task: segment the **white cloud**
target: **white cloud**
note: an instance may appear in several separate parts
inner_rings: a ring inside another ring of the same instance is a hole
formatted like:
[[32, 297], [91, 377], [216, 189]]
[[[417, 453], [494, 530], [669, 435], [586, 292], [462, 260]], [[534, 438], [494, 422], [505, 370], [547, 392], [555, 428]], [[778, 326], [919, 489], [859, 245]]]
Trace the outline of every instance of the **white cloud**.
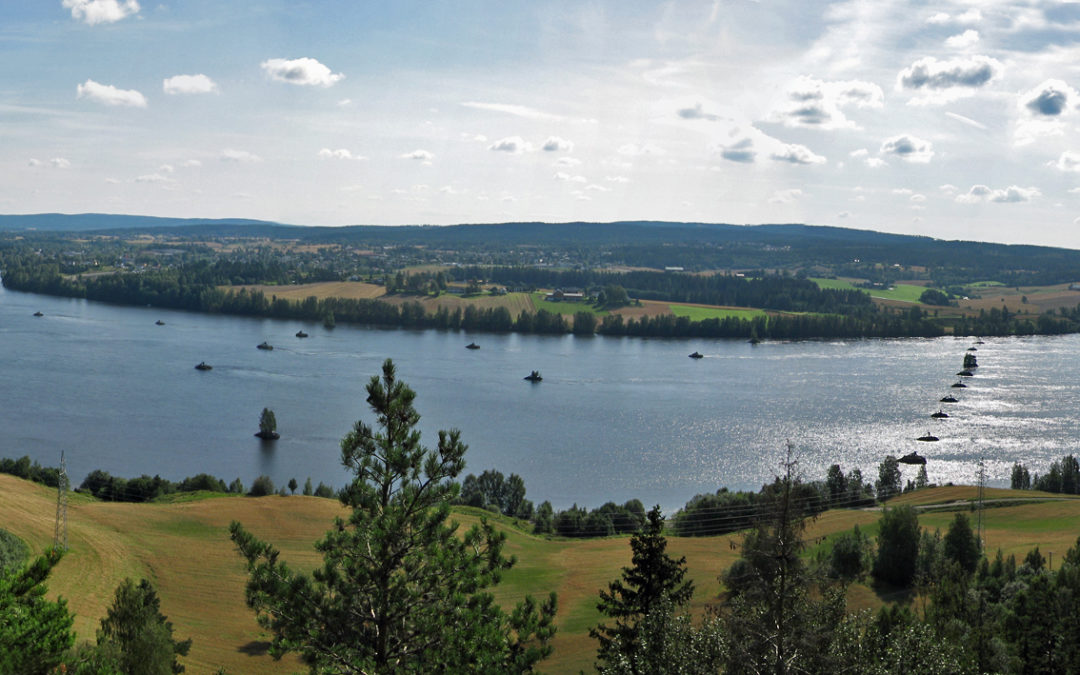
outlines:
[[571, 167], [578, 166], [582, 163], [580, 159], [575, 158], [566, 156], [567, 157], [561, 157], [555, 161], [554, 165], [558, 167]]
[[803, 76], [788, 85], [785, 103], [772, 113], [771, 118], [791, 127], [803, 127], [827, 130], [858, 127], [846, 117], [842, 109], [847, 107], [864, 108], [883, 108], [884, 96], [880, 87], [873, 83], [855, 80], [847, 81], [825, 81]]
[[338, 101], [336, 106], [343, 107], [348, 107], [352, 105], [352, 99], [346, 98]]
[[133, 180], [138, 183], [159, 183], [164, 184], [175, 183], [175, 180], [160, 173], [153, 173], [139, 176]]
[[780, 204], [789, 203], [803, 196], [804, 192], [800, 189], [788, 189], [774, 192], [772, 196], [769, 200], [769, 203]]
[[461, 105], [475, 109], [498, 112], [535, 120], [552, 121], [563, 121], [567, 119], [562, 116], [549, 113], [526, 106], [510, 104], [479, 102], [470, 101], [461, 103]]
[[262, 158], [255, 154], [244, 150], [226, 149], [222, 151], [220, 158], [223, 161], [245, 163], [253, 163], [262, 161]]
[[1049, 165], [1062, 171], [1071, 172], [1080, 172], [1080, 153], [1069, 151], [1063, 151], [1056, 162], [1050, 162]]
[[607, 192], [612, 189], [596, 184], [590, 184], [586, 186], [585, 190], [589, 191], [602, 192]]
[[865, 164], [870, 168], [879, 168], [885, 166], [887, 166], [887, 162], [879, 158], [875, 157], [869, 157], [865, 159]]
[[172, 95], [185, 94], [195, 94], [214, 93], [218, 91], [218, 86], [212, 79], [203, 74], [197, 74], [193, 75], [178, 75], [167, 78], [163, 80], [163, 89], [164, 93]]
[[119, 21], [126, 17], [139, 12], [140, 6], [136, 0], [125, 0], [121, 2], [117, 0], [62, 0], [62, 6], [71, 10], [72, 18], [82, 21], [89, 25], [95, 25], [101, 23], [111, 23]]
[[203, 163], [199, 160], [195, 159], [190, 159], [183, 162], [182, 166], [192, 168], [201, 167]]
[[980, 39], [980, 35], [977, 30], [969, 29], [960, 34], [954, 35], [946, 39], [945, 46], [949, 48], [962, 50], [972, 46], [978, 43]]
[[346, 77], [340, 73], [332, 73], [329, 67], [312, 58], [304, 57], [290, 60], [279, 58], [268, 59], [261, 64], [262, 68], [272, 80], [302, 86], [311, 86], [330, 87]]
[[664, 152], [658, 147], [648, 143], [641, 145], [631, 143], [620, 146], [616, 151], [620, 154], [626, 156], [660, 155]]
[[620, 183], [620, 184], [629, 182], [629, 178], [622, 176], [614, 175], [616, 176], [606, 176], [605, 179], [606, 181], [616, 183]]
[[451, 185], [446, 185], [439, 188], [439, 192], [443, 194], [452, 195], [457, 195], [461, 193]]
[[173, 166], [169, 164], [162, 164], [158, 169], [159, 172], [167, 173], [169, 174], [174, 173], [175, 170]]
[[77, 98], [84, 98], [110, 106], [124, 106], [145, 108], [147, 104], [146, 98], [139, 92], [135, 90], [122, 90], [110, 85], [104, 85], [89, 79], [85, 83], [77, 85]]
[[579, 175], [574, 175], [564, 172], [558, 172], [552, 177], [557, 180], [562, 181], [580, 183], [588, 183], [587, 179], [583, 176]]
[[531, 152], [533, 149], [532, 145], [519, 136], [513, 136], [500, 139], [488, 146], [488, 149], [492, 151], [506, 152], [512, 154], [520, 154], [526, 152]]
[[350, 150], [342, 148], [333, 150], [328, 148], [322, 148], [318, 153], [319, 158], [330, 159], [355, 160], [363, 160], [367, 157], [353, 154]]
[[722, 119], [718, 114], [710, 113], [704, 111], [702, 103], [697, 102], [693, 107], [683, 108], [677, 110], [678, 116], [684, 119], [702, 119], [712, 121], [717, 121]]
[[972, 25], [982, 21], [982, 16], [980, 10], [976, 8], [972, 8], [962, 13], [954, 16], [944, 12], [939, 12], [934, 14], [926, 19], [926, 23], [933, 25], [948, 25], [952, 24], [967, 25]]
[[906, 161], [914, 163], [929, 163], [935, 154], [932, 148], [932, 143], [909, 135], [901, 135], [884, 140], [880, 148], [880, 154], [894, 155]]
[[909, 188], [895, 188], [891, 190], [892, 194], [904, 196], [909, 196], [914, 194], [913, 190]]
[[428, 151], [422, 149], [418, 149], [411, 152], [401, 155], [401, 158], [415, 160], [430, 163], [434, 158], [434, 154]]
[[46, 162], [35, 158], [30, 158], [27, 163], [28, 166], [34, 168], [38, 168], [46, 166], [57, 169], [65, 169], [70, 168], [71, 163], [68, 159], [60, 157], [50, 159]]
[[574, 145], [572, 142], [557, 136], [551, 136], [542, 144], [542, 149], [547, 152], [572, 152]]
[[967, 193], [960, 194], [954, 200], [958, 202], [970, 204], [987, 202], [1000, 203], [1011, 203], [1026, 202], [1041, 196], [1041, 191], [1034, 187], [1022, 187], [1013, 185], [1003, 189], [992, 189], [985, 185], [978, 184], [971, 187]]
[[826, 158], [816, 154], [805, 146], [797, 144], [784, 144], [776, 151], [770, 155], [771, 159], [796, 164], [803, 165], [824, 163]]
[[924, 92], [923, 96], [912, 99], [908, 102], [915, 105], [938, 104], [946, 103], [970, 95], [998, 78], [1003, 70], [1002, 64], [996, 60], [986, 56], [976, 55], [939, 61], [933, 57], [920, 58], [897, 75], [896, 90], [911, 90]]

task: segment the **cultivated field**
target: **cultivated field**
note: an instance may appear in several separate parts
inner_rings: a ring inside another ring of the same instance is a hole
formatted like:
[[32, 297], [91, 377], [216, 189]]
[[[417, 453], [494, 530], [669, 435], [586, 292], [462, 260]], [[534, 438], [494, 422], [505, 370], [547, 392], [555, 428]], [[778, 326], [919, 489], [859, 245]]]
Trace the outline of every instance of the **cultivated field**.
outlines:
[[[211, 672], [222, 665], [230, 672], [290, 673], [304, 670], [295, 659], [275, 662], [265, 654], [266, 638], [243, 601], [244, 566], [227, 537], [227, 524], [235, 519], [282, 550], [282, 558], [298, 568], [311, 570], [320, 560], [311, 547], [342, 509], [335, 500], [299, 496], [254, 498], [221, 496], [159, 504], [98, 503], [80, 495], [72, 495], [68, 511], [70, 551], [49, 577], [50, 596], [63, 595], [76, 615], [75, 628], [81, 640], [91, 639], [117, 585], [124, 577], [149, 578], [159, 590], [163, 611], [174, 624], [176, 637], [195, 639], [189, 656], [183, 660], [190, 673]], [[506, 551], [519, 559], [495, 592], [499, 601], [509, 607], [527, 592], [540, 597], [553, 590], [559, 594], [558, 632], [554, 655], [542, 665], [545, 672], [572, 673], [591, 668], [596, 647], [586, 631], [601, 620], [595, 608], [597, 593], [629, 563], [628, 537], [587, 540], [553, 540], [528, 535], [502, 519], [495, 519], [509, 534]], [[987, 500], [1018, 499], [1018, 505], [989, 507], [983, 513], [984, 535], [991, 555], [999, 548], [1020, 558], [1035, 545], [1058, 558], [1077, 540], [1080, 499], [1028, 502], [1042, 493], [987, 490]], [[6, 475], [0, 475], [0, 523], [39, 551], [51, 543], [54, 529], [55, 491]], [[689, 577], [695, 581], [694, 611], [699, 611], [721, 593], [717, 576], [737, 558], [740, 535], [703, 538], [669, 538], [669, 553], [687, 558]], [[808, 524], [809, 554], [829, 546], [829, 537], [857, 525], [874, 534], [879, 512], [842, 509], [828, 512]], [[956, 503], [974, 498], [974, 487], [930, 489], [898, 498], [895, 503]], [[866, 585], [854, 585], [849, 592], [850, 607], [875, 609], [885, 601]], [[924, 527], [946, 529], [953, 512], [925, 512], [919, 518]], [[479, 512], [464, 508], [453, 516], [467, 526], [475, 522]]]
[[268, 298], [273, 296], [295, 301], [300, 301], [312, 296], [319, 298], [337, 297], [351, 299], [368, 299], [379, 298], [385, 295], [385, 288], [379, 285], [356, 282], [322, 282], [318, 283], [289, 285], [252, 285], [222, 286], [222, 290], [237, 292], [241, 289], [246, 289], [250, 292], [260, 291]]

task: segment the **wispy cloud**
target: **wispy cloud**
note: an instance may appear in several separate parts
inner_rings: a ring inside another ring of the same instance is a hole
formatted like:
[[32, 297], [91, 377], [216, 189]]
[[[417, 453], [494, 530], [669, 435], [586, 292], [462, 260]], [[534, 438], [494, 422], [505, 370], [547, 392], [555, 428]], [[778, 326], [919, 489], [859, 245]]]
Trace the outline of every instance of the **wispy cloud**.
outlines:
[[461, 104], [466, 107], [476, 109], [502, 113], [535, 120], [548, 121], [566, 121], [565, 117], [535, 109], [524, 105], [483, 102], [468, 101]]
[[220, 157], [222, 161], [242, 163], [254, 163], [262, 161], [262, 157], [248, 151], [228, 148], [222, 151]]

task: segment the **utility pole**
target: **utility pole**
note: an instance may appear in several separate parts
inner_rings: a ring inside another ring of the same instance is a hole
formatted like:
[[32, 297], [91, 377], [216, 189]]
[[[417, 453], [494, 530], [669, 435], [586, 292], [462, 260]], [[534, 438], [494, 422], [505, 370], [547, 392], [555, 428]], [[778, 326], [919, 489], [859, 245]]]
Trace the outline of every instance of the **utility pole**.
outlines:
[[58, 477], [57, 494], [57, 503], [56, 518], [54, 536], [54, 547], [63, 551], [68, 550], [67, 513], [67, 501], [68, 479], [66, 472], [66, 465], [64, 452], [62, 451], [61, 459]]

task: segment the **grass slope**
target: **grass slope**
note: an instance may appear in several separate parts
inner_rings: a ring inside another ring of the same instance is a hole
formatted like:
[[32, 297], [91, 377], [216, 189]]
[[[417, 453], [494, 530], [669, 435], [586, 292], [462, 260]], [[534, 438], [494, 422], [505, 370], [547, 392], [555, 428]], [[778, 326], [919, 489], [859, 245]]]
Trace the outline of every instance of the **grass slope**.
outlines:
[[[304, 670], [296, 658], [275, 662], [265, 654], [266, 638], [243, 601], [244, 567], [227, 536], [228, 523], [235, 519], [282, 550], [282, 558], [298, 569], [311, 569], [321, 561], [312, 546], [342, 511], [337, 501], [299, 496], [254, 498], [201, 495], [196, 499], [150, 504], [101, 503], [73, 493], [68, 509], [70, 551], [50, 576], [50, 596], [64, 596], [76, 617], [75, 628], [81, 640], [91, 640], [119, 582], [125, 577], [151, 579], [161, 595], [163, 612], [173, 621], [177, 637], [195, 639], [189, 656], [183, 660], [189, 672], [212, 672], [222, 665], [230, 672], [290, 673]], [[582, 540], [545, 539], [526, 533], [504, 518], [491, 519], [508, 533], [506, 551], [519, 559], [494, 592], [500, 603], [509, 607], [528, 593], [542, 597], [552, 590], [559, 594], [558, 632], [553, 656], [542, 665], [545, 672], [570, 673], [591, 669], [596, 647], [586, 632], [601, 619], [595, 608], [597, 593], [630, 562], [629, 537]], [[1070, 499], [988, 509], [982, 514], [988, 550], [1023, 556], [1033, 546], [1061, 555], [1075, 542], [1080, 500]], [[55, 491], [6, 475], [0, 475], [0, 523], [39, 552], [51, 544], [54, 530]], [[718, 576], [739, 556], [740, 534], [706, 538], [669, 538], [669, 553], [687, 558], [688, 576], [696, 582], [693, 610], [699, 612], [721, 592]], [[811, 555], [829, 550], [831, 537], [858, 524], [872, 534], [881, 513], [871, 511], [829, 511], [808, 524], [806, 534]], [[925, 490], [898, 498], [894, 503], [960, 503], [975, 497], [975, 488], [956, 487]], [[849, 590], [849, 604], [853, 609], [878, 607], [885, 601], [866, 586], [856, 585]], [[944, 530], [955, 515], [951, 512], [921, 513], [922, 526]], [[1029, 499], [1040, 494], [989, 489], [987, 499]], [[478, 521], [480, 512], [461, 508], [453, 516], [466, 527]]]

